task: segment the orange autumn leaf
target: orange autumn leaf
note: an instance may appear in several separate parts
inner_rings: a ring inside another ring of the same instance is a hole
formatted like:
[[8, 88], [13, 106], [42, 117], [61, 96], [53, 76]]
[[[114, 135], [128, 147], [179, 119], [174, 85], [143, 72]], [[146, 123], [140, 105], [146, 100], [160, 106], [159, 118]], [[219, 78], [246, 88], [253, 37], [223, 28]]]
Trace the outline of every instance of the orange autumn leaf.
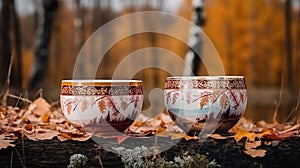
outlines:
[[25, 124], [24, 127], [25, 130], [29, 131], [33, 131], [34, 129], [34, 128], [33, 124]]
[[188, 141], [189, 140], [197, 140], [198, 138], [198, 136], [190, 136], [186, 135], [185, 137], [184, 135], [184, 139]]
[[177, 134], [172, 134], [171, 137], [172, 140], [177, 139], [183, 138], [183, 137], [187, 135], [184, 133], [179, 133]]
[[235, 138], [236, 142], [239, 142], [241, 139], [246, 137], [249, 141], [254, 141], [256, 137], [256, 134], [252, 132], [241, 130], [240, 130], [234, 135], [234, 140]]
[[44, 123], [48, 123], [50, 119], [50, 115], [49, 114], [45, 114], [41, 117], [41, 121]]
[[180, 139], [183, 138], [188, 141], [189, 140], [194, 139], [192, 140], [196, 140], [199, 138], [196, 136], [190, 136], [184, 133], [180, 133], [176, 134], [172, 134], [171, 137], [172, 140], [176, 139]]
[[160, 127], [159, 129], [158, 127], [158, 131], [157, 129], [156, 134], [160, 134], [164, 132], [165, 132], [165, 128]]
[[25, 124], [29, 124], [31, 122], [27, 117], [23, 117], [25, 118], [22, 118], [22, 122], [27, 123]]

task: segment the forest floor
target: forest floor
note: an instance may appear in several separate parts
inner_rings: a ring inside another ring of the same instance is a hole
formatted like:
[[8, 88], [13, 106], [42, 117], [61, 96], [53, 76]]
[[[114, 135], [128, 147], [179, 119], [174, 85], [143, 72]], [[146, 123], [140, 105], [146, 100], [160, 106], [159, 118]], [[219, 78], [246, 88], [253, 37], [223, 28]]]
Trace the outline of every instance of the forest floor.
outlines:
[[[210, 161], [215, 160], [216, 163], [222, 167], [300, 167], [299, 163], [300, 153], [300, 137], [293, 137], [286, 140], [273, 142], [273, 145], [263, 145], [260, 147], [267, 150], [266, 156], [253, 158], [245, 153], [244, 143], [243, 140], [238, 143], [233, 139], [218, 140], [209, 138], [206, 141], [200, 142], [196, 140], [182, 140], [169, 149], [161, 153], [159, 156], [163, 157], [167, 160], [172, 160], [176, 156], [188, 155], [192, 156], [198, 153], [206, 156]], [[124, 165], [119, 154], [101, 148], [101, 146], [91, 139], [84, 142], [75, 141], [71, 140], [62, 142], [55, 138], [51, 140], [37, 141], [19, 139], [15, 142], [16, 146], [0, 150], [0, 163], [1, 167], [67, 167], [70, 162], [70, 157], [75, 154], [80, 154], [85, 155], [88, 159], [86, 163], [86, 167], [124, 167]], [[123, 146], [133, 148], [130, 138], [125, 140], [122, 144], [118, 144], [116, 140], [101, 141], [104, 143], [108, 143], [115, 144], [115, 146]], [[173, 142], [169, 139], [171, 138], [161, 137], [158, 140], [160, 144]], [[143, 141], [151, 141], [154, 139], [144, 139]]]

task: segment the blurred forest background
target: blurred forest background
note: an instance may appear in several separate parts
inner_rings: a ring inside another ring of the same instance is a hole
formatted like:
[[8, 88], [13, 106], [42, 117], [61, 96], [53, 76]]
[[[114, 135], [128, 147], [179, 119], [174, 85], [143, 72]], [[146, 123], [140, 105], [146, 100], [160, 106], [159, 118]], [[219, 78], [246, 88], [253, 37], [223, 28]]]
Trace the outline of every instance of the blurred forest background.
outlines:
[[[8, 88], [10, 94], [31, 99], [38, 95], [38, 91], [42, 88], [44, 97], [53, 102], [59, 100], [60, 80], [72, 78], [74, 65], [78, 52], [84, 43], [94, 31], [111, 20], [133, 12], [153, 10], [169, 12], [185, 18], [191, 20], [193, 9], [192, 0], [37, 0], [0, 0], [0, 82], [1, 97], [5, 94]], [[205, 17], [203, 29], [218, 51], [223, 62], [227, 75], [244, 75], [247, 81], [249, 94], [248, 99], [248, 107], [245, 115], [255, 121], [260, 120], [272, 121], [273, 112], [278, 111], [278, 119], [283, 122], [290, 117], [299, 116], [300, 72], [300, 0], [205, 0], [203, 13]], [[97, 78], [111, 78], [115, 67], [126, 56], [138, 49], [151, 46], [164, 48], [173, 52], [184, 59], [188, 49], [187, 45], [176, 39], [161, 34], [145, 33], [131, 36], [120, 41], [111, 48], [100, 65], [106, 71], [97, 71]], [[154, 68], [141, 71], [134, 77], [144, 81], [145, 98], [151, 88], [159, 87], [163, 88], [165, 77], [169, 75], [167, 72]], [[189, 28], [174, 23], [166, 24], [166, 29], [189, 36]], [[207, 75], [206, 68], [199, 63], [198, 75]], [[139, 26], [145, 22], [133, 21], [131, 27]], [[160, 60], [154, 60], [164, 64], [162, 55]], [[10, 75], [9, 87], [7, 80], [7, 75]], [[123, 27], [121, 26], [115, 32], [122, 31]], [[150, 103], [145, 100], [145, 109]], [[94, 45], [105, 44], [105, 40]], [[89, 72], [88, 65], [84, 71]], [[11, 73], [9, 70], [12, 64]]]

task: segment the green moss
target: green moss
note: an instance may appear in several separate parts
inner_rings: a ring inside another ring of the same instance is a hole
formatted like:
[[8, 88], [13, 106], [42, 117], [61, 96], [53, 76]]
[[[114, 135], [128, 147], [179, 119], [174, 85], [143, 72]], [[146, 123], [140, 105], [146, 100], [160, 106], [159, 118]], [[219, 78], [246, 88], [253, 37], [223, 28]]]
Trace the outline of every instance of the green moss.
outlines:
[[152, 157], [144, 157], [145, 152], [147, 152], [148, 148], [144, 146], [140, 146], [142, 147], [136, 147], [132, 149], [126, 149], [123, 147], [119, 147], [113, 148], [120, 156], [125, 168], [142, 168], [146, 167], [151, 168], [180, 168], [184, 167], [191, 168], [209, 168], [222, 167], [214, 161], [215, 160], [211, 161], [204, 155], [197, 154], [193, 155], [177, 156], [172, 160], [166, 160], [166, 158], [156, 157], [158, 156]]

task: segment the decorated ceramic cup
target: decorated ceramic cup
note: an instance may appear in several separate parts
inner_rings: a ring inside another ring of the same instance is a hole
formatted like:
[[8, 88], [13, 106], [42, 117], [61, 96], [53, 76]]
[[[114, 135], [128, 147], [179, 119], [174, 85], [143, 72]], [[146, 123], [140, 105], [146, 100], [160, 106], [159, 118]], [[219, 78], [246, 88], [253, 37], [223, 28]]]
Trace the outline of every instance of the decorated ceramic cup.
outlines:
[[137, 115], [141, 111], [143, 100], [143, 96], [142, 81], [138, 80], [62, 80], [61, 85], [61, 93], [60, 95], [61, 107], [65, 117], [75, 126], [81, 127], [85, 130], [89, 132], [101, 134], [113, 134], [117, 132], [122, 132], [128, 128], [134, 121]]
[[172, 120], [185, 132], [190, 135], [197, 135], [204, 130], [210, 133], [214, 132], [217, 133], [225, 133], [236, 124], [244, 112], [247, 104], [247, 94], [245, 78], [242, 76], [180, 76], [176, 77], [167, 77], [165, 83], [164, 96], [166, 108]]

